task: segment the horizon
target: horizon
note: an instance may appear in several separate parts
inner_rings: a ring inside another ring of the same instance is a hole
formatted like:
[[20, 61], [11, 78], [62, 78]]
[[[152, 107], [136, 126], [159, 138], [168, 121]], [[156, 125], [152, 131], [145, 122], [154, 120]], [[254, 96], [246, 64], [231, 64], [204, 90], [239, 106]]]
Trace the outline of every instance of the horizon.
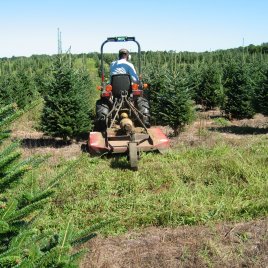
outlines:
[[[146, 50], [146, 51], [141, 49], [141, 52], [165, 52], [169, 53], [173, 52], [178, 53], [201, 53], [222, 51], [234, 49], [238, 49], [243, 47], [244, 46], [237, 46], [239, 47], [234, 47], [222, 49], [218, 49], [209, 51], [205, 50], [207, 51], [178, 51], [168, 50], [170, 51], [164, 50]], [[20, 55], [8, 57], [0, 57], [0, 59], [7, 59], [24, 57], [41, 56], [53, 56], [58, 55], [57, 51], [56, 53], [50, 54], [38, 54], [24, 55]], [[100, 54], [100, 51], [91, 51], [85, 52], [71, 53], [73, 52], [69, 49], [70, 50], [70, 54], [74, 55], [85, 54], [97, 53]], [[268, 44], [268, 42], [263, 42], [260, 44], [250, 44], [244, 47], [245, 48], [249, 47], [251, 45], [256, 46], [260, 46]], [[118, 52], [119, 51], [116, 51], [112, 52], [104, 52], [105, 55], [105, 53], [110, 54], [117, 54]], [[68, 53], [68, 49], [67, 51], [63, 51], [62, 54], [67, 53]], [[130, 53], [137, 53], [137, 51], [133, 51]]]

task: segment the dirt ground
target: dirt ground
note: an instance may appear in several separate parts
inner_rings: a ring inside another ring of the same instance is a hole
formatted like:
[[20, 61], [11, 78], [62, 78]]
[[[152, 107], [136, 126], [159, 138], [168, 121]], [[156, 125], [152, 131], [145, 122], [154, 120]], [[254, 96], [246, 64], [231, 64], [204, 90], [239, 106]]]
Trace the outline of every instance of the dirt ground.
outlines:
[[152, 227], [138, 233], [133, 232], [117, 237], [104, 238], [96, 237], [83, 246], [90, 250], [81, 263], [80, 267], [94, 268], [145, 267], [223, 267], [268, 267], [268, 218], [260, 220], [244, 223], [231, 224], [229, 223], [208, 227], [209, 226], [181, 226], [173, 229], [169, 228], [158, 228]]
[[[214, 120], [223, 116], [219, 110], [212, 110], [205, 112], [200, 112], [195, 122], [185, 127], [178, 137], [172, 137], [173, 132], [171, 128], [159, 126], [166, 135], [170, 137], [171, 147], [174, 148], [183, 144], [189, 146], [198, 146], [201, 144], [209, 145], [213, 146], [217, 140], [222, 139], [228, 142], [235, 143], [239, 143], [239, 140], [252, 137], [254, 135], [263, 134], [268, 136], [268, 117], [260, 114], [255, 115], [253, 119], [235, 120], [231, 121], [229, 126], [222, 126], [216, 123]], [[20, 123], [13, 126], [12, 133], [12, 139], [21, 139], [23, 150], [23, 157], [28, 157], [34, 154], [51, 154], [50, 161], [57, 162], [60, 158], [69, 159], [76, 159], [81, 153], [81, 149], [86, 144], [86, 140], [78, 142], [67, 142], [60, 139], [48, 137], [44, 136], [42, 132], [38, 131], [34, 128], [34, 121], [28, 120], [28, 118], [24, 118]]]
[[[200, 112], [198, 115], [196, 120], [191, 124], [185, 127], [184, 129], [178, 137], [171, 137], [171, 143], [173, 147], [183, 144], [193, 146], [197, 146], [201, 144], [212, 145], [220, 139], [222, 139], [227, 142], [239, 144], [239, 140], [247, 139], [257, 135], [268, 135], [268, 117], [261, 114], [256, 114], [252, 119], [234, 120], [225, 122], [229, 124], [223, 125], [219, 124], [216, 120], [223, 117], [219, 110], [212, 110], [205, 112]], [[172, 135], [172, 129], [165, 128], [164, 132], [168, 135]]]
[[12, 139], [20, 139], [22, 146], [22, 155], [24, 158], [30, 156], [34, 154], [40, 154], [42, 155], [47, 154], [51, 155], [50, 160], [56, 162], [62, 158], [70, 160], [71, 159], [76, 159], [81, 153], [81, 146], [86, 143], [86, 141], [76, 142], [64, 141], [61, 139], [44, 136], [42, 132], [33, 130], [34, 129], [30, 129], [26, 131], [22, 130], [12, 131]]

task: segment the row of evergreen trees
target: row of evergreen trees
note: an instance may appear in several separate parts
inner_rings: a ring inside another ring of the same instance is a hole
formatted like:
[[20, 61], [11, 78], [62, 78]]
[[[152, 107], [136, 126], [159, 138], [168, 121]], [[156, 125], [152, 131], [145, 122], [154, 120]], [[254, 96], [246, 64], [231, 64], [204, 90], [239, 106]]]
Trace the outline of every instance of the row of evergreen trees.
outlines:
[[51, 57], [47, 56], [33, 56], [29, 58], [20, 58], [4, 59], [0, 60], [0, 105], [6, 105], [15, 102], [20, 109], [25, 109], [32, 105], [35, 100], [44, 99], [44, 107], [42, 115], [40, 128], [44, 133], [53, 136], [65, 138], [78, 138], [89, 131], [92, 127], [92, 122], [91, 117], [95, 102], [96, 96], [96, 91], [92, 87], [92, 78], [87, 67], [87, 63], [84, 55], [79, 56], [74, 56], [70, 54], [63, 54]]
[[[144, 82], [148, 82], [151, 86], [148, 93], [154, 122], [172, 126], [177, 134], [179, 129], [193, 118], [193, 104], [201, 104], [205, 109], [220, 108], [231, 118], [250, 118], [256, 113], [268, 114], [267, 86], [268, 76], [268, 63], [267, 44], [260, 46], [200, 53], [180, 52], [142, 52], [142, 58], [143, 74]], [[89, 71], [82, 63], [82, 68], [77, 68], [75, 62], [79, 59], [93, 59], [99, 69], [100, 63], [100, 54], [93, 53], [86, 55], [34, 56], [27, 58], [0, 59], [0, 104], [7, 104], [15, 101], [21, 109], [37, 98], [42, 98], [46, 101], [42, 119], [42, 130], [49, 135], [71, 138], [80, 136], [91, 128], [92, 122], [90, 116], [93, 112], [96, 94], [91, 85], [92, 77], [89, 76]], [[106, 62], [105, 66], [109, 66], [110, 62], [116, 58], [117, 54], [105, 54], [104, 58]], [[137, 58], [135, 53], [132, 61], [137, 67]]]
[[195, 104], [201, 104], [204, 109], [210, 109], [218, 107], [230, 118], [235, 118], [240, 119], [253, 117], [255, 113], [261, 113], [268, 116], [268, 59], [267, 55], [245, 55], [244, 53], [227, 55], [224, 60], [216, 54], [201, 60], [198, 57], [194, 63], [181, 62], [181, 58], [176, 54], [155, 53], [149, 52], [149, 57], [144, 56], [144, 80], [150, 84], [149, 96], [153, 116], [156, 122], [171, 125], [174, 129], [179, 128], [190, 121], [193, 116], [191, 107]]
[[0, 105], [7, 105], [15, 102], [19, 108], [23, 109], [30, 104], [35, 100], [41, 97], [44, 93], [45, 85], [51, 75], [51, 57], [47, 56], [33, 56], [28, 58], [24, 57], [13, 58], [9, 59], [6, 58], [0, 59]]

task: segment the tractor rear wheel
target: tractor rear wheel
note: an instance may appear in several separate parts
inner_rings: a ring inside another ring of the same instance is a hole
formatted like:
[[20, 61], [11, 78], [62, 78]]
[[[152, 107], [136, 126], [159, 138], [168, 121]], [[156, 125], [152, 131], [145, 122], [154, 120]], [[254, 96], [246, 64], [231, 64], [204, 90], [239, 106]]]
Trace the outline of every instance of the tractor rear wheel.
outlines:
[[143, 121], [146, 127], [150, 127], [150, 113], [149, 109], [150, 109], [148, 100], [146, 98], [140, 97], [137, 100], [137, 106], [138, 110], [142, 113], [143, 117]]
[[97, 100], [96, 105], [96, 113], [95, 130], [98, 131], [105, 131], [107, 127], [106, 123], [107, 119], [107, 116], [109, 112], [110, 111], [109, 106], [108, 100], [102, 98], [102, 99]]

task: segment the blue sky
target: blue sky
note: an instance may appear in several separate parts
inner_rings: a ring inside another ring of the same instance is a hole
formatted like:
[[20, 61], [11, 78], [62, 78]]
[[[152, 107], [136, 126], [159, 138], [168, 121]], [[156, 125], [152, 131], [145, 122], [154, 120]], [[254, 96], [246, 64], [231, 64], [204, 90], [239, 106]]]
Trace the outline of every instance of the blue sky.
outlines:
[[[62, 42], [63, 50], [67, 50], [71, 46], [72, 53], [85, 53], [99, 50], [101, 44], [107, 37], [121, 35], [135, 36], [140, 43], [142, 50], [154, 50], [201, 51], [231, 48], [244, 45], [253, 44], [260, 44], [268, 41], [268, 0], [138, 0], [134, 1], [124, 0], [26, 0], [0, 0], [0, 57], [6, 57], [37, 54], [53, 54], [57, 52], [57, 28], [59, 27], [62, 33]], [[105, 47], [105, 51], [114, 52], [123, 46], [135, 52], [137, 48], [129, 43], [123, 44], [110, 44]]]

